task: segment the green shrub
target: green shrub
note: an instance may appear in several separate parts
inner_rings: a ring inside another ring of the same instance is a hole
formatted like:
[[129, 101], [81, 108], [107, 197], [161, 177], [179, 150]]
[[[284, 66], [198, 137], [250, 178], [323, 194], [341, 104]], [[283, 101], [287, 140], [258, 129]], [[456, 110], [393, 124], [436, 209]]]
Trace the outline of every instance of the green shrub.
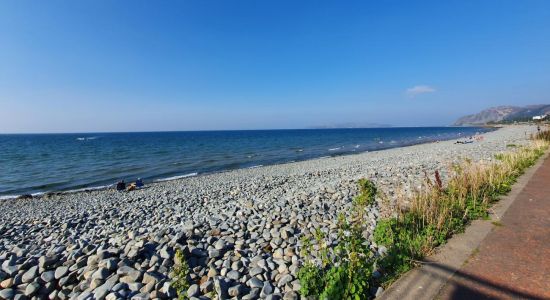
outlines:
[[[321, 265], [319, 266], [307, 261], [303, 265], [298, 272], [301, 288], [300, 293], [304, 296], [309, 296], [320, 299], [366, 299], [370, 298], [371, 277], [374, 261], [371, 257], [368, 241], [361, 235], [365, 225], [363, 215], [368, 205], [374, 203], [377, 190], [372, 182], [363, 178], [359, 182], [360, 193], [353, 201], [349, 219], [347, 219], [343, 213], [338, 216], [338, 237], [339, 243], [330, 259], [327, 247], [321, 247], [319, 254]], [[318, 245], [323, 245], [324, 233], [317, 229], [315, 236]], [[302, 250], [311, 247], [308, 239], [302, 238]]]
[[172, 270], [171, 275], [172, 279], [171, 286], [175, 289], [179, 299], [187, 299], [187, 291], [190, 286], [188, 281], [188, 277], [190, 273], [190, 270], [183, 253], [180, 249], [177, 249], [175, 255], [175, 263]]

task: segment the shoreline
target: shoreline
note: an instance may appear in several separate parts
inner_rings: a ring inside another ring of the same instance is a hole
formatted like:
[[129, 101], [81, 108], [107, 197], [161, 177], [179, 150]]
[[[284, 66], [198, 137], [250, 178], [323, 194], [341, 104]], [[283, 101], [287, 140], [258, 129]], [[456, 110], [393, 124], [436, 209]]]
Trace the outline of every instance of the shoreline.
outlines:
[[[326, 159], [372, 153], [401, 148], [405, 148], [420, 145], [444, 142], [468, 138], [470, 136], [463, 136], [465, 137], [447, 139], [405, 144], [400, 146], [371, 150], [352, 151], [348, 152], [309, 158], [301, 160], [297, 160], [276, 162], [272, 164], [262, 164], [238, 168], [232, 169], [223, 169], [207, 172], [193, 172], [185, 174], [157, 178], [153, 175], [152, 179], [146, 181], [146, 185], [154, 185], [160, 183], [180, 180], [184, 180], [191, 177], [199, 177], [230, 172], [276, 166], [310, 161], [322, 159]], [[46, 197], [64, 195], [70, 195], [82, 193], [87, 193], [95, 191], [103, 191], [112, 189], [117, 183], [111, 183], [97, 186], [93, 186], [62, 190], [55, 190], [31, 193], [29, 194], [25, 193], [17, 195], [0, 195], [0, 201], [7, 201], [27, 199], [40, 199]], [[481, 133], [481, 135], [497, 131], [504, 126], [474, 126], [472, 127], [491, 128], [493, 130]], [[327, 150], [332, 151], [339, 148]], [[452, 128], [457, 126], [448, 126]]]
[[[364, 177], [370, 179], [384, 195], [367, 208], [365, 215], [367, 228], [363, 234], [371, 243], [369, 247], [374, 254], [384, 252], [374, 243], [373, 233], [379, 219], [392, 213], [396, 196], [413, 191], [427, 176], [439, 171], [444, 182], [452, 164], [468, 158], [475, 162], [493, 162], [495, 154], [507, 151], [511, 144], [519, 146], [529, 143], [529, 133], [536, 132], [536, 127], [512, 126], [483, 134], [484, 139], [470, 144], [455, 144], [454, 140], [362, 153], [204, 175], [146, 185], [145, 189], [122, 193], [109, 189], [14, 201], [0, 201], [0, 259], [3, 275], [13, 293], [25, 293], [33, 284], [42, 285], [53, 282], [48, 293], [38, 297], [68, 298], [79, 296], [86, 298], [91, 295], [97, 298], [151, 298], [174, 299], [177, 291], [171, 286], [171, 271], [178, 262], [176, 251], [182, 252], [189, 269], [190, 286], [187, 293], [201, 299], [211, 299], [212, 293], [246, 299], [257, 299], [272, 295], [287, 299], [299, 299], [300, 282], [297, 273], [303, 262], [303, 238], [323, 231], [331, 247], [338, 244], [338, 214], [349, 210], [358, 191], [357, 180]], [[314, 249], [309, 255], [319, 258], [319, 252]], [[52, 279], [48, 275], [59, 272], [59, 277]]]

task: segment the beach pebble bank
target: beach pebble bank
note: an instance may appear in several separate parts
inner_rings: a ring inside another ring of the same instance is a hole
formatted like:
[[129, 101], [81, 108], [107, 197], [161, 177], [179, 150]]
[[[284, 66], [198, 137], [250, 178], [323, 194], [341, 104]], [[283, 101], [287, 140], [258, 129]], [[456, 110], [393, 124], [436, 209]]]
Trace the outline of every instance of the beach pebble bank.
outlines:
[[[324, 233], [329, 245], [337, 245], [337, 217], [339, 212], [346, 212], [357, 192], [357, 180], [364, 177], [373, 180], [382, 193], [376, 204], [368, 208], [364, 236], [370, 239], [378, 219], [391, 213], [398, 195], [409, 194], [437, 170], [447, 179], [449, 166], [467, 158], [473, 161], [492, 161], [495, 154], [509, 149], [509, 145], [524, 145], [536, 127], [510, 126], [483, 135], [483, 140], [468, 144], [455, 144], [453, 140], [387, 150], [226, 172], [152, 184], [141, 190], [120, 193], [112, 190], [102, 190], [69, 194], [53, 194], [39, 198], [0, 201], [0, 299], [170, 299], [178, 297], [171, 283], [171, 269], [181, 263], [175, 255], [177, 249], [181, 250], [189, 267], [190, 286], [185, 293], [191, 299], [299, 299], [300, 283], [296, 275], [304, 259], [300, 254], [302, 237], [312, 235], [319, 230]], [[385, 251], [371, 243], [372, 255], [379, 255]], [[311, 257], [316, 258], [318, 247], [314, 245]], [[381, 293], [381, 289], [375, 288], [372, 295]]]

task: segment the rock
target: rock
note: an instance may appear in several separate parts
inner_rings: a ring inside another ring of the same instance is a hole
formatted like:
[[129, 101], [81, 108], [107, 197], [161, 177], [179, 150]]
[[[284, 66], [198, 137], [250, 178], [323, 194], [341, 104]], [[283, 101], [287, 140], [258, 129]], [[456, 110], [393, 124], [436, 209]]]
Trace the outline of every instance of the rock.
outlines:
[[298, 294], [294, 291], [289, 291], [291, 292], [286, 292], [283, 297], [284, 300], [295, 300], [299, 299]]
[[264, 270], [262, 268], [256, 267], [249, 270], [249, 275], [251, 276], [255, 276], [259, 274], [263, 274], [264, 272]]
[[1, 282], [0, 283], [0, 287], [3, 289], [8, 289], [12, 287], [14, 283], [14, 279], [10, 277], [6, 279]]
[[273, 294], [273, 287], [270, 283], [266, 281], [263, 286], [260, 293], [260, 297], [262, 297], [262, 298], [267, 296]]
[[187, 291], [187, 295], [189, 298], [197, 296], [199, 293], [199, 285], [195, 284], [194, 284], [190, 286]]
[[284, 275], [279, 279], [278, 286], [282, 287], [293, 280], [293, 277], [291, 275], [287, 274], [285, 275]]
[[249, 287], [254, 288], [262, 288], [264, 284], [262, 281], [255, 277], [251, 277], [253, 278], [249, 279], [247, 283]]
[[241, 295], [242, 289], [243, 287], [239, 284], [238, 284], [234, 286], [229, 288], [228, 291], [229, 296], [234, 297], [239, 297], [237, 296]]
[[219, 298], [220, 299], [226, 299], [228, 294], [227, 295], [227, 290], [228, 288], [226, 283], [219, 278], [215, 278], [214, 281], [214, 285], [215, 291]]
[[113, 289], [118, 280], [118, 276], [116, 275], [111, 277], [104, 283], [104, 284], [98, 287], [94, 290], [94, 297], [96, 300], [100, 300], [106, 298], [108, 293]]
[[215, 258], [213, 259], [221, 257], [221, 253], [220, 251], [216, 249], [211, 249], [213, 250], [209, 250], [208, 255], [211, 258]]
[[142, 282], [145, 284], [153, 283], [154, 284], [162, 280], [162, 276], [159, 274], [154, 273], [150, 272], [147, 272], [143, 274], [143, 278]]
[[0, 290], [0, 298], [5, 299], [10, 299], [8, 300], [14, 299], [15, 293], [16, 292], [12, 289], [7, 288]]
[[214, 284], [212, 280], [208, 280], [206, 281], [200, 285], [200, 291], [204, 294], [206, 294], [212, 292], [214, 289]]
[[122, 277], [127, 277], [133, 281], [131, 282], [136, 282], [140, 281], [142, 275], [141, 272], [131, 267], [127, 266], [122, 266], [124, 267], [120, 267], [117, 271], [118, 272], [116, 273]]
[[233, 270], [229, 272], [226, 275], [227, 278], [231, 279], [236, 281], [239, 280], [240, 276], [240, 273], [237, 271]]
[[23, 274], [22, 278], [22, 282], [25, 283], [32, 282], [37, 275], [38, 273], [38, 266], [33, 266]]
[[226, 246], [225, 242], [221, 239], [217, 241], [214, 246], [216, 250], [223, 250]]
[[40, 286], [37, 282], [33, 282], [29, 284], [28, 284], [24, 292], [25, 296], [32, 296], [39, 290]]
[[47, 271], [41, 274], [41, 279], [45, 282], [47, 283], [53, 281], [55, 278], [55, 272], [53, 271]]
[[275, 250], [273, 254], [273, 258], [278, 259], [282, 259], [283, 257], [283, 249], [279, 248]]
[[160, 257], [164, 259], [168, 259], [171, 258], [171, 254], [167, 247], [166, 246], [162, 248], [159, 253]]
[[150, 295], [147, 293], [141, 293], [137, 294], [131, 297], [131, 300], [148, 300], [150, 299]]
[[67, 274], [69, 270], [68, 267], [64, 266], [59, 266], [61, 267], [56, 268], [55, 273], [54, 275], [55, 279], [59, 279], [63, 277]]
[[108, 270], [105, 268], [99, 268], [93, 273], [91, 278], [94, 279], [98, 279], [105, 280], [110, 274], [109, 270]]

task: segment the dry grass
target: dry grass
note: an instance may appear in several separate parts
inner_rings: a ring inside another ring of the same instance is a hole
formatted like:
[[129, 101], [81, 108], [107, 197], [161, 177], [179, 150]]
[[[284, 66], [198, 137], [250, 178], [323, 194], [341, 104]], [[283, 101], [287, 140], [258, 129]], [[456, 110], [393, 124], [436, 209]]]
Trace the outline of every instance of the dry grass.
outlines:
[[437, 172], [432, 180], [428, 178], [424, 185], [414, 193], [412, 199], [401, 199], [400, 203], [410, 200], [410, 205], [407, 210], [401, 210], [396, 218], [385, 219], [380, 221], [375, 231], [375, 238], [377, 243], [388, 247], [389, 256], [380, 263], [385, 270], [383, 280], [386, 284], [413, 266], [413, 262], [431, 254], [436, 247], [442, 244], [455, 233], [462, 231], [471, 220], [487, 217], [490, 204], [509, 192], [513, 184], [517, 179], [529, 166], [533, 165], [550, 145], [550, 134], [540, 134], [543, 139], [534, 139], [529, 145], [515, 148], [508, 152], [497, 154], [497, 162], [475, 162], [467, 161], [453, 166], [448, 182], [443, 186]]

